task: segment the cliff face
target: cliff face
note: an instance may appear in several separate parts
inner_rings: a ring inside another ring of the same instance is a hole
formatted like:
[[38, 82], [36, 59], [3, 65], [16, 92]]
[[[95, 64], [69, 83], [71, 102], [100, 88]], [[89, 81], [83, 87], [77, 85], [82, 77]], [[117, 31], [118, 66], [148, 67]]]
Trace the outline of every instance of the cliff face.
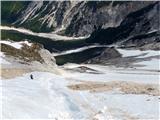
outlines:
[[91, 42], [103, 44], [111, 44], [119, 42], [118, 43], [119, 45], [127, 47], [132, 46], [140, 47], [146, 44], [155, 43], [159, 42], [160, 40], [160, 34], [159, 27], [160, 29], [159, 10], [160, 6], [159, 2], [155, 2], [157, 3], [153, 3], [141, 9], [131, 13], [127, 15], [118, 27], [112, 27], [105, 29], [99, 29], [95, 31], [91, 34], [91, 37], [86, 41]]
[[18, 2], [14, 2], [8, 1], [10, 2], [2, 2], [2, 25], [5, 24], [11, 24], [13, 25], [27, 28], [37, 32], [49, 32], [53, 31], [70, 36], [83, 36], [91, 34], [95, 29], [95, 27], [101, 26], [104, 28], [112, 27], [116, 27], [119, 26], [126, 16], [131, 13], [141, 9], [155, 2], [147, 2], [141, 1], [133, 2], [101, 1], [72, 1], [74, 2], [68, 1], [61, 1], [63, 2], [55, 1], [34, 1], [26, 2], [22, 1]]
[[92, 2], [86, 2], [88, 3], [84, 4], [82, 8], [78, 9], [77, 13], [74, 15], [72, 20], [68, 27], [66, 28], [66, 32], [64, 33], [71, 35], [77, 35], [79, 36], [92, 33], [94, 31], [95, 27], [102, 26], [102, 28], [115, 27], [119, 26], [120, 24], [128, 14], [138, 10], [152, 3], [150, 2], [113, 2], [109, 1], [97, 2], [90, 1]]

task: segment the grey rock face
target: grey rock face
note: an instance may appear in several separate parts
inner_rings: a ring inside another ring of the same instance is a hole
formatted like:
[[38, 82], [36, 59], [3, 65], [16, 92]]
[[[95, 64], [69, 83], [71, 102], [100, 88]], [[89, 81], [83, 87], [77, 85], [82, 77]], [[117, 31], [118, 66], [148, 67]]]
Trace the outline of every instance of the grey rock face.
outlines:
[[99, 29], [95, 31], [91, 34], [90, 38], [87, 39], [88, 42], [94, 43], [107, 44], [120, 43], [120, 46], [127, 47], [138, 47], [155, 42], [155, 43], [159, 42], [160, 37], [160, 33], [159, 26], [160, 25], [159, 12], [160, 5], [159, 2], [155, 2], [141, 9], [131, 13], [127, 15], [118, 27], [112, 27], [105, 29]]
[[[14, 25], [23, 27], [38, 32], [45, 32], [54, 31], [70, 36], [83, 36], [88, 35], [94, 31], [95, 30], [95, 26], [101, 26], [104, 28], [112, 27], [116, 27], [120, 25], [120, 24], [128, 14], [138, 10], [152, 3], [154, 3], [154, 1], [140, 1], [128, 2], [120, 1], [122, 2], [116, 1], [31, 1], [24, 9], [20, 10], [16, 16], [18, 19], [13, 22], [12, 24]], [[150, 14], [151, 15], [147, 17], [154, 17], [154, 16]], [[156, 10], [151, 12], [154, 14]], [[13, 19], [15, 18], [10, 18]]]
[[[159, 19], [160, 11], [160, 3], [158, 2], [153, 4], [148, 6], [149, 7], [144, 8], [140, 11], [138, 11], [127, 16], [127, 18], [120, 24], [122, 25], [126, 24], [126, 25], [131, 23], [129, 22], [133, 22], [134, 24], [134, 26], [130, 32], [125, 40], [122, 39], [122, 45], [126, 47], [133, 46], [137, 47], [141, 47], [148, 44], [159, 43], [160, 41], [160, 17]], [[157, 47], [154, 48], [158, 49]], [[150, 45], [149, 49], [151, 47]]]
[[122, 56], [115, 48], [111, 47], [112, 48], [106, 48], [100, 55], [89, 60], [84, 63], [88, 63], [97, 64], [101, 63], [102, 64], [107, 62], [105, 61], [109, 61], [108, 60], [122, 57]]
[[138, 10], [152, 3], [153, 2], [138, 2], [140, 1], [134, 2], [117, 2], [105, 1], [101, 2], [91, 1], [84, 4], [82, 3], [78, 3], [81, 5], [83, 4], [83, 7], [79, 8], [77, 12], [72, 18], [70, 23], [66, 29], [65, 33], [72, 36], [72, 35], [77, 36], [84, 36], [84, 35], [92, 33], [95, 29], [94, 30], [94, 26], [102, 26], [102, 28], [115, 27], [119, 26], [123, 19], [130, 13]]

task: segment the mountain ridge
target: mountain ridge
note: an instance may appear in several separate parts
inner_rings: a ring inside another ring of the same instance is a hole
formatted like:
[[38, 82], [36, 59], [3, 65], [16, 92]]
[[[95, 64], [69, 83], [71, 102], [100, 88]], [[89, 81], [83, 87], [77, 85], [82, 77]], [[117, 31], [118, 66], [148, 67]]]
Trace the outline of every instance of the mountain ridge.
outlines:
[[[4, 23], [3, 21], [9, 22], [7, 23], [18, 27], [23, 27], [32, 30], [36, 32], [43, 32], [60, 31], [59, 34], [64, 34], [70, 36], [83, 36], [91, 34], [94, 30], [94, 26], [103, 26], [103, 28], [114, 27], [118, 26], [123, 19], [130, 13], [138, 10], [150, 4], [154, 3], [153, 1], [151, 2], [142, 1], [144, 2], [139, 1], [135, 2], [131, 2], [103, 1], [104, 2], [100, 1], [99, 2], [95, 1], [79, 1], [81, 2], [75, 1], [77, 2], [65, 1], [61, 2], [55, 1], [32, 1], [26, 2], [22, 1], [14, 2], [8, 1], [8, 4], [5, 2], [2, 2], [2, 22], [2, 26], [5, 22]], [[9, 13], [6, 18], [6, 13]], [[15, 9], [15, 6], [17, 6], [17, 9]], [[7, 5], [9, 4], [11, 5], [9, 6]], [[16, 10], [19, 9], [18, 11]]]

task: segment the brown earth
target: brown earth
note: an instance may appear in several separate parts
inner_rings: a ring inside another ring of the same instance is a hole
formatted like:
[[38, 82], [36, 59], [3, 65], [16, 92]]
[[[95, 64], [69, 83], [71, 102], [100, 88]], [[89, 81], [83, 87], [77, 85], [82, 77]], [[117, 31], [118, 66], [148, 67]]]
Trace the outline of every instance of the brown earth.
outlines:
[[12, 57], [19, 58], [21, 60], [26, 61], [24, 62], [39, 61], [41, 63], [45, 62], [44, 61], [41, 57], [39, 53], [39, 51], [42, 47], [37, 43], [37, 44], [35, 43], [30, 46], [28, 46], [25, 44], [22, 45], [24, 46], [20, 49], [17, 49], [9, 45], [5, 44], [2, 43], [1, 46], [1, 51], [5, 53], [5, 55], [10, 56], [14, 56]]
[[110, 82], [103, 82], [105, 83], [99, 82], [83, 82], [78, 84], [70, 85], [67, 87], [73, 90], [89, 90], [91, 92], [104, 92], [117, 90], [126, 94], [144, 94], [156, 96], [159, 96], [160, 94], [159, 90], [160, 90], [158, 85], [152, 84], [145, 84], [132, 82], [118, 81], [114, 81]]
[[4, 80], [14, 78], [20, 76], [21, 76], [26, 73], [32, 72], [32, 70], [31, 70], [27, 68], [28, 69], [22, 68], [1, 68], [0, 70], [1, 76]]

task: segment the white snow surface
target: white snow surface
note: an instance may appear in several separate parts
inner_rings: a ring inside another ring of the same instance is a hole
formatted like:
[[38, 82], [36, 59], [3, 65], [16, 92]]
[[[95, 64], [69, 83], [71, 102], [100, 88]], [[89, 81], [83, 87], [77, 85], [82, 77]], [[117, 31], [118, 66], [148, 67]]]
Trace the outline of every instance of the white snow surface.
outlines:
[[0, 43], [6, 44], [16, 48], [19, 49], [23, 46], [22, 45], [18, 43], [9, 41], [2, 41], [1, 39]]
[[[75, 66], [77, 67], [83, 65], [81, 66], [86, 66], [93, 69], [100, 71], [100, 72], [104, 74], [96, 74], [80, 73], [76, 72], [69, 74], [68, 75], [69, 78], [73, 78], [77, 80], [81, 80], [96, 81], [102, 82], [105, 81], [109, 82], [110, 81], [123, 81], [134, 82], [143, 83], [154, 84], [158, 84], [160, 79], [159, 76], [159, 72], [155, 72], [153, 68], [153, 71], [150, 71], [150, 68], [147, 68], [141, 69], [141, 67], [135, 69], [125, 68], [119, 68], [111, 67], [96, 65], [87, 65], [83, 64], [79, 65], [75, 64], [69, 64], [64, 66], [66, 67], [64, 68], [74, 68]], [[79, 76], [81, 77], [78, 77]]]
[[[88, 91], [75, 91], [67, 88], [67, 85], [79, 83], [79, 80], [84, 81], [104, 82], [113, 81], [122, 81], [135, 82], [143, 84], [145, 83], [150, 84], [159, 84], [159, 72], [154, 71], [150, 71], [151, 65], [155, 63], [154, 59], [152, 59], [148, 62], [143, 62], [146, 66], [145, 68], [137, 67], [136, 69], [130, 68], [119, 68], [96, 65], [76, 64], [66, 64], [59, 69], [68, 68], [72, 68], [84, 65], [88, 67], [99, 71], [104, 74], [96, 74], [82, 73], [70, 71], [61, 72], [60, 76], [54, 73], [44, 72], [33, 72], [25, 74], [23, 76], [10, 79], [6, 80], [1, 77], [0, 84], [0, 116], [3, 119], [41, 119], [64, 120], [86, 120], [90, 119], [105, 120], [114, 120], [135, 119], [145, 120], [147, 119], [154, 120], [158, 120], [159, 114], [159, 97], [141, 94], [140, 95], [132, 94], [124, 94], [120, 92], [111, 91], [109, 92], [92, 93]], [[5, 58], [5, 56], [2, 52], [0, 58]], [[34, 80], [30, 79], [32, 73]]]
[[122, 55], [122, 57], [128, 57], [133, 56], [137, 56], [137, 58], [148, 57], [153, 56], [160, 55], [160, 51], [148, 50], [143, 51], [139, 50], [131, 50], [121, 49], [117, 49], [119, 53], [120, 52]]
[[[160, 59], [152, 59], [151, 61], [148, 60], [148, 61], [142, 61], [142, 62], [135, 63], [135, 65], [142, 65], [142, 67], [141, 67], [142, 69], [154, 70], [154, 69], [159, 70], [160, 69]], [[151, 61], [153, 61], [151, 62]]]
[[60, 90], [61, 88], [67, 82], [61, 77], [53, 74], [47, 73], [33, 72], [35, 73], [32, 73], [34, 77], [34, 81], [30, 79], [30, 75], [31, 73], [15, 79], [9, 80], [5, 80], [1, 81], [0, 86], [3, 88], [1, 92], [1, 96], [2, 108], [3, 108], [1, 112], [3, 117], [6, 118], [12, 118], [16, 119], [21, 118], [21, 119], [34, 118], [39, 118], [44, 119], [42, 118], [67, 119], [71, 119], [72, 114], [75, 111], [71, 111], [68, 105], [67, 98], [62, 94]]
[[150, 70], [159, 70], [160, 68], [160, 51], [148, 50], [143, 51], [139, 50], [129, 50], [121, 49], [117, 49], [122, 55], [122, 57], [133, 57], [133, 56], [137, 58], [149, 58], [149, 59], [144, 60], [140, 62], [134, 63], [134, 65], [141, 65], [140, 69], [141, 67], [141, 69]]
[[10, 61], [9, 63], [6, 59], [5, 61], [5, 56], [3, 52], [0, 51], [0, 64], [10, 64]]
[[20, 48], [24, 45], [21, 44], [27, 44], [25, 45], [31, 46], [33, 44], [31, 43], [30, 43], [27, 41], [16, 42], [3, 40], [0, 40], [0, 43], [6, 44], [18, 49], [22, 49]]
[[[0, 83], [1, 92], [1, 96], [0, 100], [2, 104], [2, 111], [0, 111], [2, 117], [10, 119], [11, 118], [16, 119], [20, 118], [21, 119], [29, 119], [27, 118], [34, 119], [38, 118], [45, 119], [65, 119], [69, 120], [74, 119], [74, 120], [81, 119], [96, 118], [99, 120], [113, 119], [116, 120], [123, 120], [124, 115], [128, 116], [141, 118], [145, 119], [147, 118], [154, 119], [158, 119], [158, 103], [159, 101], [157, 96], [140, 95], [136, 95], [128, 94], [129, 95], [121, 94], [114, 94], [114, 92], [107, 93], [103, 92], [99, 93], [90, 93], [86, 91], [74, 91], [67, 89], [68, 80], [62, 76], [56, 75], [51, 73], [43, 72], [33, 72], [24, 75], [24, 76], [8, 80], [1, 80]], [[89, 76], [85, 79], [88, 81], [90, 79], [96, 79], [95, 76]], [[30, 78], [30, 74], [32, 74], [34, 78], [32, 81]], [[80, 74], [76, 74], [77, 78], [80, 78], [77, 76], [83, 76]], [[101, 79], [100, 76], [97, 80]], [[147, 101], [148, 98], [151, 101]], [[102, 80], [105, 81], [107, 80]]]
[[106, 47], [106, 45], [89, 45], [91, 46], [86, 46], [75, 49], [65, 51], [58, 53], [54, 53], [54, 56], [63, 55], [67, 54], [80, 52], [91, 48], [102, 47]]

